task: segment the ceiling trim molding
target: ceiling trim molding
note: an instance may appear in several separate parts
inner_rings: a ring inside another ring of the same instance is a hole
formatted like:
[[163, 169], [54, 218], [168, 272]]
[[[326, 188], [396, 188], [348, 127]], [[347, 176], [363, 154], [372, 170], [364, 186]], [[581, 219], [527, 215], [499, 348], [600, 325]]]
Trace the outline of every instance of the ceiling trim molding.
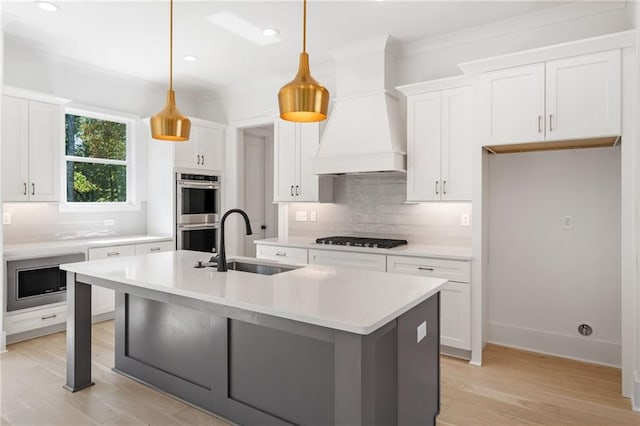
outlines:
[[406, 96], [442, 90], [464, 87], [472, 85], [472, 81], [467, 75], [461, 75], [459, 76], [449, 77], [417, 83], [409, 84], [396, 87], [396, 89]]
[[636, 40], [636, 29], [622, 32], [543, 47], [495, 57], [458, 64], [464, 73], [473, 75], [485, 72], [558, 59], [609, 50], [626, 48], [635, 46]]
[[498, 21], [456, 32], [403, 44], [399, 48], [399, 57], [411, 56], [431, 51], [482, 40], [486, 40], [545, 26], [556, 23], [570, 21], [590, 16], [601, 14], [628, 7], [628, 1], [623, 0], [619, 1], [599, 2], [579, 1], [519, 16]]

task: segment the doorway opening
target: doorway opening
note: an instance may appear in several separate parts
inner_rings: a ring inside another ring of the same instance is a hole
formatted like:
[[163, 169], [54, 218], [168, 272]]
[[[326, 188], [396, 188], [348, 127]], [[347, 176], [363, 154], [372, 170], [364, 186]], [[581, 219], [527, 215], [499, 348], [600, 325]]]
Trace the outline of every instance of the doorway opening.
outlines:
[[241, 243], [239, 248], [242, 255], [248, 257], [256, 257], [256, 247], [254, 241], [267, 238], [278, 237], [278, 205], [273, 203], [274, 164], [273, 160], [274, 146], [274, 128], [272, 124], [256, 127], [247, 128], [239, 130], [239, 161], [238, 186], [241, 192], [240, 199], [249, 217], [253, 233], [250, 237], [243, 234], [244, 229], [239, 230], [242, 234], [240, 239]]

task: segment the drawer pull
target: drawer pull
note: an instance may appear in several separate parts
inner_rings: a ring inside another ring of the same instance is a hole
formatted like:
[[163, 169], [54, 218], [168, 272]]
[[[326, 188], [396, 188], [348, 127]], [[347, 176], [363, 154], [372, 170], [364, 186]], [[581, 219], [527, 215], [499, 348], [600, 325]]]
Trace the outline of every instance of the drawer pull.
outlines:
[[57, 314], [54, 314], [50, 315], [41, 317], [41, 321], [42, 320], [52, 319], [57, 317]]
[[287, 253], [285, 252], [278, 252], [274, 254], [277, 256], [286, 257]]
[[157, 252], [161, 251], [161, 248], [159, 247], [152, 247], [154, 248], [150, 248], [150, 252]]
[[419, 270], [426, 271], [434, 271], [434, 268], [430, 267], [418, 267]]
[[106, 256], [110, 257], [115, 256], [119, 256], [120, 254], [120, 252], [111, 252], [106, 254], [108, 255]]

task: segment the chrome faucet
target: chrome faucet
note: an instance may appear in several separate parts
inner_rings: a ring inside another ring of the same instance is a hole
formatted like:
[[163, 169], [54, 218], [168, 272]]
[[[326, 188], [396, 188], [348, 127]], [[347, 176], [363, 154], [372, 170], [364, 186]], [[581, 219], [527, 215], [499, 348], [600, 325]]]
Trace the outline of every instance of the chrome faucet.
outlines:
[[249, 218], [247, 214], [243, 210], [239, 209], [231, 209], [224, 213], [222, 217], [221, 222], [220, 233], [221, 231], [219, 253], [217, 257], [210, 259], [217, 262], [217, 272], [226, 272], [227, 270], [226, 254], [225, 241], [225, 221], [228, 216], [233, 213], [239, 213], [243, 218], [245, 222], [246, 230], [246, 235], [252, 235], [252, 231]]

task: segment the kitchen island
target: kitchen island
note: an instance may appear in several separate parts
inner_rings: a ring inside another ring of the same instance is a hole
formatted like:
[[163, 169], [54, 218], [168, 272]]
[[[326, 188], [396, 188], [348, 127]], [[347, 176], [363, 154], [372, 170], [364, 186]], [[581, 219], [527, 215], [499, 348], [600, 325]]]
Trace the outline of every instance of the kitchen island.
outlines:
[[176, 251], [61, 265], [68, 275], [67, 365], [67, 389], [76, 392], [91, 385], [91, 334], [90, 313], [92, 285], [114, 289], [116, 293], [116, 319], [115, 370], [240, 424], [253, 425], [275, 424], [414, 425], [434, 424], [439, 408], [439, 292], [447, 280], [319, 266], [305, 266], [270, 276], [238, 271], [218, 272], [213, 268], [194, 268], [195, 262], [208, 260], [208, 253]]

